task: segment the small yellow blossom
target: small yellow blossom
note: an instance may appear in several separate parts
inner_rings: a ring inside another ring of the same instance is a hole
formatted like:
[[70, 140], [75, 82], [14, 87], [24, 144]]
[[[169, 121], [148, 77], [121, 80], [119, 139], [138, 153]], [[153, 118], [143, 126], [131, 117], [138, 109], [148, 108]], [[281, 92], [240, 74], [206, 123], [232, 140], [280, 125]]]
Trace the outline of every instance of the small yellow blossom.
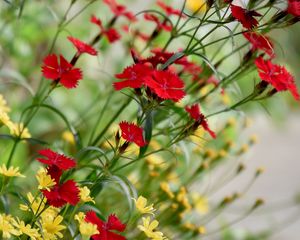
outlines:
[[31, 137], [31, 133], [30, 135], [28, 128], [24, 128], [24, 127], [23, 123], [16, 123], [10, 122], [7, 126], [10, 130], [11, 134], [17, 137], [19, 137], [23, 139], [25, 138], [29, 138]]
[[147, 199], [142, 196], [139, 196], [137, 200], [135, 199], [133, 199], [135, 203], [135, 205], [138, 211], [142, 214], [153, 214], [154, 216], [154, 213], [152, 213], [156, 210], [153, 208], [153, 204], [152, 204], [148, 206], [147, 205]]
[[162, 146], [159, 142], [155, 140], [151, 140], [149, 144], [149, 147], [154, 150], [157, 150], [162, 148]]
[[183, 224], [183, 227], [189, 230], [194, 231], [197, 227], [193, 224], [191, 222], [187, 222]]
[[221, 98], [224, 105], [229, 106], [231, 103], [232, 102], [230, 97], [229, 94], [228, 95], [225, 91], [222, 95], [221, 93]]
[[19, 167], [13, 168], [15, 167], [10, 166], [8, 169], [4, 163], [0, 168], [0, 174], [3, 175], [7, 177], [26, 177], [19, 172]]
[[7, 113], [0, 110], [0, 123], [1, 123], [7, 126], [11, 125], [12, 123]]
[[43, 234], [42, 234], [45, 240], [54, 240], [58, 238], [63, 238], [63, 234], [60, 231], [66, 228], [64, 225], [60, 225], [60, 224], [63, 220], [63, 217], [59, 215], [53, 219], [45, 217], [42, 217], [41, 225], [42, 227]]
[[62, 139], [66, 142], [72, 145], [75, 145], [75, 139], [73, 134], [69, 131], [64, 131], [62, 134]]
[[41, 215], [41, 218], [43, 222], [51, 222], [51, 221], [53, 222], [58, 215], [60, 211], [60, 209], [52, 206], [48, 207]]
[[181, 203], [186, 209], [186, 210], [190, 210], [192, 208], [189, 202], [186, 189], [185, 187], [181, 187], [179, 193], [177, 195], [177, 201]]
[[200, 226], [197, 230], [198, 230], [199, 234], [205, 234], [206, 232], [206, 228], [204, 226]]
[[164, 165], [164, 161], [162, 157], [158, 155], [152, 154], [150, 156], [146, 158], [146, 162], [151, 165], [158, 166], [158, 167], [162, 165], [163, 163]]
[[159, 223], [157, 220], [150, 221], [150, 217], [144, 218], [144, 217], [142, 218], [143, 224], [144, 225], [138, 225], [138, 228], [143, 232], [144, 232], [147, 237], [153, 240], [163, 240], [168, 238], [164, 237], [162, 232], [156, 231], [154, 230], [158, 227]]
[[39, 184], [38, 187], [38, 189], [43, 190], [41, 189], [45, 189], [49, 191], [50, 191], [50, 188], [55, 185], [55, 180], [51, 178], [51, 176], [46, 173], [48, 173], [46, 169], [41, 167], [37, 173], [36, 177]]
[[88, 187], [84, 186], [85, 187], [79, 188], [80, 192], [80, 197], [81, 201], [86, 202], [93, 202], [95, 205], [95, 202], [93, 198], [91, 197], [90, 196], [90, 189]]
[[1, 239], [9, 239], [13, 236], [11, 235], [16, 235], [16, 236], [20, 235], [19, 231], [16, 230], [12, 224], [13, 219], [10, 215], [0, 214], [0, 232], [2, 232], [2, 238], [1, 238], [1, 234], [0, 237]]
[[37, 212], [39, 212], [43, 209], [44, 209], [46, 203], [46, 199], [44, 198], [42, 203], [41, 201], [43, 200], [39, 197], [34, 198], [32, 194], [29, 192], [27, 195], [28, 200], [30, 204], [30, 207], [26, 205], [22, 204], [19, 206], [22, 211], [33, 211], [33, 214], [37, 215]]
[[180, 182], [180, 178], [177, 173], [173, 171], [174, 172], [170, 172], [167, 176], [166, 178], [168, 181], [169, 182], [173, 184], [179, 184]]
[[99, 231], [97, 229], [97, 225], [90, 223], [89, 223], [85, 221], [85, 214], [83, 212], [79, 212], [79, 213], [75, 215], [74, 219], [78, 221], [79, 223], [79, 230], [81, 234], [81, 235], [90, 237], [91, 236], [95, 234], [99, 234]]
[[10, 109], [7, 105], [7, 103], [3, 96], [3, 95], [0, 94], [0, 112], [4, 112], [6, 113], [10, 112]]
[[187, 0], [186, 3], [187, 8], [193, 12], [198, 12], [196, 11], [200, 12], [198, 11], [205, 12], [206, 10], [206, 1], [204, 0]]
[[19, 235], [23, 235], [24, 234], [28, 236], [33, 240], [37, 240], [41, 237], [39, 233], [38, 234], [38, 229], [32, 228], [30, 224], [25, 224], [25, 222], [20, 220], [17, 217], [17, 220], [13, 220], [13, 225], [18, 229], [20, 233]]
[[168, 183], [166, 182], [161, 182], [160, 185], [160, 187], [171, 199], [175, 197], [172, 191], [171, 190], [171, 189]]
[[202, 214], [206, 214], [209, 210], [208, 199], [206, 197], [199, 195], [201, 194], [196, 193], [192, 193], [192, 198], [195, 208], [196, 209], [198, 213]]
[[256, 144], [258, 141], [258, 136], [254, 134], [251, 136], [250, 137], [249, 142], [252, 146], [252, 144]]
[[226, 150], [222, 149], [221, 149], [218, 154], [220, 158], [225, 158], [228, 154], [228, 152]]

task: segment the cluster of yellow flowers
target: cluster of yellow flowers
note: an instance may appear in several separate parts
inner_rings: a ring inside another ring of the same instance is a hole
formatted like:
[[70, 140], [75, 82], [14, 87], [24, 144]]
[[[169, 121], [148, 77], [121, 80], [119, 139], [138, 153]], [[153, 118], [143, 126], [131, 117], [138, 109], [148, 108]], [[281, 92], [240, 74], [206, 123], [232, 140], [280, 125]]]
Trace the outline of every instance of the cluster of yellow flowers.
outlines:
[[[167, 240], [168, 238], [164, 236], [165, 235], [161, 232], [156, 230], [159, 224], [159, 223], [156, 219], [152, 220], [149, 216], [145, 217], [142, 217], [142, 225], [138, 225], [138, 228], [143, 232], [144, 232], [147, 237], [153, 240]], [[154, 210], [153, 204], [147, 206], [147, 199], [142, 196], [139, 196], [138, 199], [133, 199], [135, 203], [136, 208], [140, 214], [149, 214], [156, 215], [154, 214], [155, 208]]]
[[23, 123], [16, 123], [12, 122], [8, 114], [10, 112], [10, 108], [7, 105], [7, 103], [3, 96], [0, 93], [0, 128], [1, 126], [1, 125], [5, 125], [10, 131], [11, 135], [21, 138], [21, 139], [26, 138], [30, 138], [31, 136], [31, 135], [26, 127], [25, 128]]
[[[66, 229], [66, 226], [62, 225], [63, 220], [63, 216], [59, 215], [61, 209], [50, 206], [47, 206], [45, 197], [40, 197], [38, 193], [34, 196], [30, 191], [27, 195], [27, 204], [20, 204], [19, 208], [22, 211], [31, 213], [36, 221], [34, 221], [28, 224], [16, 217], [4, 214], [0, 214], [0, 232], [2, 232], [2, 239], [9, 239], [13, 236], [20, 236], [25, 235], [34, 240], [54, 240], [63, 238], [62, 230]], [[84, 221], [85, 217], [83, 213], [80, 213], [74, 216], [79, 223], [79, 230], [83, 237], [89, 239], [90, 236], [98, 233], [97, 226]], [[38, 182], [38, 190], [48, 190], [55, 185], [55, 180], [50, 176], [45, 168], [41, 168], [37, 171], [36, 178]], [[10, 167], [8, 168], [3, 164], [0, 168], [0, 175], [7, 177], [26, 177], [19, 172], [19, 168]], [[80, 198], [82, 203], [90, 202], [95, 203], [94, 199], [90, 195], [90, 191], [88, 187], [84, 186], [79, 188], [80, 192]]]
[[[38, 228], [36, 228], [31, 224], [27, 224], [23, 221], [16, 217], [16, 218], [9, 215], [0, 214], [0, 230], [2, 233], [2, 238], [9, 239], [13, 236], [21, 236], [25, 235], [29, 237], [34, 240], [53, 240], [64, 237], [60, 231], [66, 228], [65, 226], [61, 225], [63, 218], [62, 216], [58, 215], [58, 210], [54, 208], [50, 207], [40, 214], [40, 219]], [[39, 211], [37, 208], [35, 211]], [[38, 223], [36, 221], [36, 226]], [[38, 230], [41, 229], [41, 231]]]
[[19, 167], [16, 167], [10, 166], [8, 169], [5, 164], [1, 164], [3, 165], [0, 168], [0, 175], [3, 175], [5, 177], [26, 177], [19, 172]]

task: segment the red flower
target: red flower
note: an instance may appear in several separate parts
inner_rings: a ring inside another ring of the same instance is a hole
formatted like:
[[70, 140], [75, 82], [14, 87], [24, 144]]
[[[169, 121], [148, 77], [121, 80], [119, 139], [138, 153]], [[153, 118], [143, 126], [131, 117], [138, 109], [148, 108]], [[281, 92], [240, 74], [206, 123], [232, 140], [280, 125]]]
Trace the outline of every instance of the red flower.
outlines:
[[289, 90], [296, 100], [300, 100], [300, 96], [297, 90], [297, 87], [295, 83], [294, 78], [285, 68], [285, 67], [274, 64], [269, 60], [265, 60], [261, 57], [260, 57], [255, 60], [255, 63], [258, 69], [259, 75], [262, 81], [264, 81], [272, 85], [278, 92], [280, 91], [284, 91]]
[[[156, 68], [158, 64], [163, 64], [167, 62], [175, 53], [171, 52], [165, 52], [160, 49], [151, 50], [151, 52], [155, 55], [150, 57], [140, 61], [140, 62], [145, 63], [151, 63], [154, 68]], [[175, 64], [183, 65], [183, 66], [188, 64], [189, 63], [186, 57], [182, 57], [182, 58], [176, 60], [174, 63]]]
[[66, 204], [68, 203], [74, 206], [75, 205], [80, 201], [79, 192], [80, 192], [76, 184], [73, 180], [69, 180], [64, 183], [60, 185], [56, 184], [53, 188], [50, 189], [50, 191], [46, 190], [42, 190], [42, 192], [47, 199], [48, 203], [52, 206], [57, 207], [61, 207]]
[[100, 28], [102, 34], [106, 36], [110, 43], [112, 43], [120, 39], [121, 37], [120, 35], [115, 28], [110, 27], [109, 29], [105, 29], [100, 19], [93, 15], [92, 14], [90, 21], [95, 24]]
[[133, 13], [130, 12], [125, 9], [127, 8], [123, 5], [118, 4], [115, 0], [103, 0], [103, 2], [109, 6], [111, 10], [115, 15], [116, 17], [123, 16], [124, 16], [131, 21], [136, 21], [136, 18]]
[[77, 39], [73, 37], [69, 36], [68, 39], [76, 48], [79, 54], [86, 53], [92, 55], [97, 55], [97, 51], [91, 46], [90, 45], [83, 42], [78, 39]]
[[268, 54], [270, 57], [274, 57], [274, 54], [273, 45], [271, 41], [268, 37], [261, 35], [258, 34], [254, 32], [246, 32], [248, 33], [243, 33], [244, 37], [252, 44], [252, 51], [261, 50]]
[[163, 9], [168, 16], [174, 15], [181, 16], [182, 14], [180, 10], [175, 9], [170, 6], [159, 0], [157, 1], [157, 5]]
[[198, 104], [195, 104], [189, 107], [187, 106], [186, 105], [185, 109], [189, 114], [191, 118], [195, 120], [196, 124], [201, 125], [204, 129], [205, 130], [210, 134], [212, 138], [216, 138], [216, 134], [209, 128], [207, 120], [206, 120], [204, 115], [200, 112], [200, 109]]
[[185, 95], [185, 93], [183, 89], [184, 88], [184, 84], [182, 80], [175, 74], [169, 71], [162, 71], [154, 70], [151, 76], [147, 76], [145, 79], [145, 85], [149, 87], [157, 96], [163, 99], [170, 99], [176, 102], [183, 98]]
[[133, 142], [139, 146], [142, 147], [146, 145], [147, 144], [144, 139], [143, 134], [143, 129], [136, 125], [137, 124], [125, 122], [120, 122], [119, 125], [121, 129], [122, 133], [122, 138], [129, 142]]
[[262, 15], [253, 10], [250, 11], [239, 6], [233, 5], [231, 5], [231, 8], [232, 16], [240, 22], [245, 28], [250, 29], [251, 29], [257, 26], [258, 25], [258, 21], [253, 17], [261, 16]]
[[192, 75], [192, 80], [195, 81], [199, 80], [199, 76], [202, 72], [203, 71], [201, 67], [196, 64], [192, 62], [187, 61], [185, 64], [181, 64], [183, 65], [183, 69], [182, 71], [191, 75]]
[[95, 212], [94, 211], [90, 211], [86, 213], [85, 221], [89, 223], [91, 223], [97, 225], [97, 229], [99, 232], [99, 234], [92, 235], [90, 239], [97, 240], [126, 240], [126, 238], [112, 231], [124, 232], [127, 224], [123, 224], [114, 214], [109, 215], [107, 222], [105, 222], [98, 218]]
[[58, 64], [58, 57], [54, 54], [53, 54], [46, 56], [43, 61], [45, 63], [42, 67], [43, 77], [57, 81], [58, 81], [64, 86], [67, 88], [74, 88], [78, 85], [78, 81], [82, 79], [82, 74], [80, 69], [78, 68], [74, 68], [74, 66], [67, 61], [61, 54], [60, 57], [60, 61]]
[[112, 43], [120, 39], [121, 37], [119, 33], [118, 33], [116, 29], [112, 28], [111, 28], [107, 30], [102, 33], [105, 34], [108, 39], [110, 43]]
[[172, 31], [172, 27], [171, 23], [167, 20], [164, 20], [162, 23], [160, 20], [156, 15], [148, 13], [145, 13], [144, 15], [144, 19], [156, 23], [157, 27], [157, 31], [161, 31], [162, 29], [168, 32], [171, 32]]
[[47, 174], [51, 176], [51, 179], [54, 179], [56, 184], [59, 184], [60, 178], [63, 172], [61, 169], [54, 165], [50, 165], [52, 166], [48, 166], [47, 169]]
[[288, 5], [287, 12], [297, 17], [300, 17], [300, 1], [298, 0], [288, 0]]
[[122, 73], [118, 74], [115, 75], [116, 78], [121, 79], [127, 79], [121, 82], [117, 82], [113, 83], [113, 85], [116, 90], [120, 90], [127, 87], [134, 88], [141, 88], [144, 83], [144, 79], [147, 75], [151, 74], [152, 70], [151, 68], [143, 64], [138, 63], [126, 68], [125, 69]]
[[43, 156], [47, 158], [46, 159], [42, 158], [37, 158], [38, 161], [42, 163], [46, 164], [50, 166], [55, 166], [60, 169], [63, 170], [67, 170], [75, 167], [76, 165], [76, 163], [74, 159], [64, 156], [66, 155], [60, 154], [55, 152], [50, 149], [42, 149], [44, 150], [40, 150], [38, 153]]

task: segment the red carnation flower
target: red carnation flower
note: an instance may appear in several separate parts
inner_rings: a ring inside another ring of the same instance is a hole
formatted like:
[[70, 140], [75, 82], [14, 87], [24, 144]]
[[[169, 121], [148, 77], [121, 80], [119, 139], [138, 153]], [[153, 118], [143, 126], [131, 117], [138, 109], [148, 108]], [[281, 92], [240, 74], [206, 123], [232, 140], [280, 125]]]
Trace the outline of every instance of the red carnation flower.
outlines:
[[170, 6], [159, 0], [157, 2], [157, 4], [158, 6], [163, 9], [168, 16], [174, 15], [181, 16], [182, 14], [180, 10], [175, 9]]
[[147, 144], [144, 139], [143, 134], [143, 129], [136, 125], [137, 124], [125, 122], [120, 122], [119, 125], [121, 129], [122, 133], [122, 138], [129, 142], [133, 142], [139, 146], [142, 147], [146, 145]]
[[244, 9], [242, 7], [234, 5], [231, 5], [231, 8], [232, 16], [240, 22], [243, 26], [244, 27], [248, 29], [251, 29], [257, 26], [258, 25], [258, 21], [253, 17], [257, 17], [262, 15], [256, 12], [257, 11]]
[[54, 179], [56, 184], [59, 184], [60, 178], [63, 172], [61, 169], [54, 165], [50, 165], [52, 166], [48, 166], [47, 169], [47, 174], [51, 176], [51, 179]]
[[100, 19], [93, 15], [92, 14], [90, 21], [95, 24], [100, 28], [101, 32], [104, 36], [106, 36], [110, 43], [112, 43], [120, 39], [121, 37], [120, 35], [115, 28], [113, 28], [105, 29]]
[[66, 155], [60, 154], [55, 152], [50, 149], [42, 149], [44, 150], [40, 150], [38, 153], [43, 156], [47, 158], [37, 158], [38, 161], [42, 163], [46, 164], [50, 166], [55, 166], [60, 169], [63, 170], [67, 170], [75, 167], [76, 165], [76, 163], [74, 159], [64, 156]]
[[118, 74], [115, 75], [116, 78], [121, 79], [127, 79], [121, 82], [117, 82], [113, 83], [114, 87], [116, 90], [120, 90], [127, 87], [134, 88], [141, 88], [144, 83], [144, 79], [147, 75], [151, 74], [152, 70], [151, 68], [143, 64], [138, 63], [126, 68], [125, 69], [122, 73]]
[[297, 17], [300, 17], [300, 1], [298, 0], [289, 0], [288, 3], [288, 5], [287, 12]]
[[97, 55], [97, 51], [91, 46], [88, 44], [81, 41], [80, 40], [70, 36], [69, 35], [68, 39], [76, 48], [79, 54], [87, 53], [88, 54], [93, 55]]
[[92, 14], [90, 21], [95, 24], [100, 28], [101, 32], [104, 36], [106, 36], [110, 43], [112, 43], [120, 39], [121, 37], [119, 33], [118, 33], [116, 29], [111, 27], [112, 28], [106, 29], [104, 28], [102, 23], [100, 19], [93, 15]]
[[185, 95], [185, 93], [183, 89], [184, 88], [184, 84], [182, 80], [175, 74], [169, 71], [162, 71], [154, 70], [151, 76], [147, 76], [145, 79], [145, 85], [149, 87], [157, 96], [163, 99], [170, 99], [176, 102], [182, 99]]
[[252, 51], [261, 50], [268, 54], [270, 57], [274, 57], [273, 45], [271, 41], [268, 37], [252, 32], [246, 32], [248, 33], [243, 33], [244, 37], [252, 44]]
[[182, 64], [183, 66], [182, 72], [190, 74], [192, 76], [192, 80], [195, 81], [199, 80], [199, 75], [202, 73], [203, 69], [199, 66], [196, 64], [192, 62], [187, 61], [185, 64]]
[[97, 240], [126, 240], [126, 238], [112, 231], [123, 232], [124, 232], [127, 224], [124, 224], [118, 219], [116, 215], [113, 214], [109, 215], [107, 222], [105, 222], [98, 218], [95, 212], [94, 211], [90, 211], [86, 213], [85, 221], [89, 223], [91, 223], [97, 225], [97, 229], [99, 232], [99, 234], [92, 235], [90, 239]]
[[278, 92], [283, 91], [289, 90], [296, 100], [300, 100], [300, 96], [297, 90], [297, 86], [296, 86], [294, 78], [285, 68], [285, 67], [274, 64], [269, 60], [265, 60], [261, 57], [260, 57], [255, 60], [255, 63], [258, 69], [259, 75], [262, 81], [264, 81], [272, 85]]
[[54, 54], [53, 54], [46, 56], [43, 61], [45, 63], [42, 67], [43, 76], [46, 78], [51, 79], [57, 81], [67, 88], [74, 88], [78, 85], [78, 81], [82, 79], [82, 74], [80, 69], [78, 68], [74, 68], [74, 66], [70, 63], [61, 55], [60, 56], [60, 60], [58, 64], [58, 57]]
[[119, 4], [114, 0], [103, 0], [104, 3], [108, 5], [112, 12], [114, 13], [116, 17], [124, 16], [131, 21], [136, 21], [136, 18], [132, 12], [127, 11], [126, 7], [123, 5]]
[[73, 180], [69, 180], [64, 183], [60, 185], [56, 184], [53, 188], [50, 189], [50, 191], [46, 190], [42, 190], [42, 192], [47, 199], [48, 203], [52, 206], [57, 207], [61, 207], [66, 204], [68, 203], [74, 206], [80, 201], [79, 192], [80, 192], [76, 184]]
[[207, 120], [206, 120], [204, 115], [200, 112], [200, 108], [198, 104], [195, 104], [189, 107], [187, 106], [186, 105], [185, 109], [189, 114], [192, 119], [194, 119], [197, 125], [201, 125], [204, 129], [205, 130], [210, 134], [212, 138], [216, 138], [216, 134], [209, 128]]
[[145, 13], [144, 15], [144, 19], [152, 22], [156, 23], [157, 27], [156, 26], [157, 31], [161, 31], [162, 29], [168, 32], [171, 32], [172, 30], [172, 26], [170, 22], [166, 20], [165, 19], [162, 23], [160, 20], [156, 15], [148, 13]]
[[[156, 68], [158, 64], [163, 64], [167, 62], [175, 53], [171, 52], [167, 52], [163, 51], [160, 49], [153, 49], [155, 50], [151, 50], [151, 51], [154, 55], [150, 57], [140, 61], [140, 62], [145, 63], [151, 63], [151, 65], [155, 68]], [[182, 57], [182, 58], [176, 60], [174, 63], [175, 64], [183, 65], [183, 66], [188, 64], [188, 61], [186, 57]]]

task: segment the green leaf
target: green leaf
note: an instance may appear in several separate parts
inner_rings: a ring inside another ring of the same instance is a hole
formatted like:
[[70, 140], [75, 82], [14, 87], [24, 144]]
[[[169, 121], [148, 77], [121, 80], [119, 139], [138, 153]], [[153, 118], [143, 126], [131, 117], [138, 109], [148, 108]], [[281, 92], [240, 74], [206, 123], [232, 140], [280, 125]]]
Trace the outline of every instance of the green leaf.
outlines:
[[165, 63], [161, 66], [161, 70], [163, 70], [167, 68], [169, 66], [175, 62], [179, 59], [183, 57], [186, 54], [183, 52], [178, 52], [176, 53], [165, 62], [167, 63]]
[[[153, 121], [152, 112], [147, 115], [146, 120], [144, 124], [144, 128], [143, 126], [145, 133], [145, 139], [147, 143], [150, 143], [152, 135], [153, 123]], [[148, 144], [145, 146], [140, 148], [139, 157], [143, 156], [146, 151], [147, 151], [149, 144]]]

